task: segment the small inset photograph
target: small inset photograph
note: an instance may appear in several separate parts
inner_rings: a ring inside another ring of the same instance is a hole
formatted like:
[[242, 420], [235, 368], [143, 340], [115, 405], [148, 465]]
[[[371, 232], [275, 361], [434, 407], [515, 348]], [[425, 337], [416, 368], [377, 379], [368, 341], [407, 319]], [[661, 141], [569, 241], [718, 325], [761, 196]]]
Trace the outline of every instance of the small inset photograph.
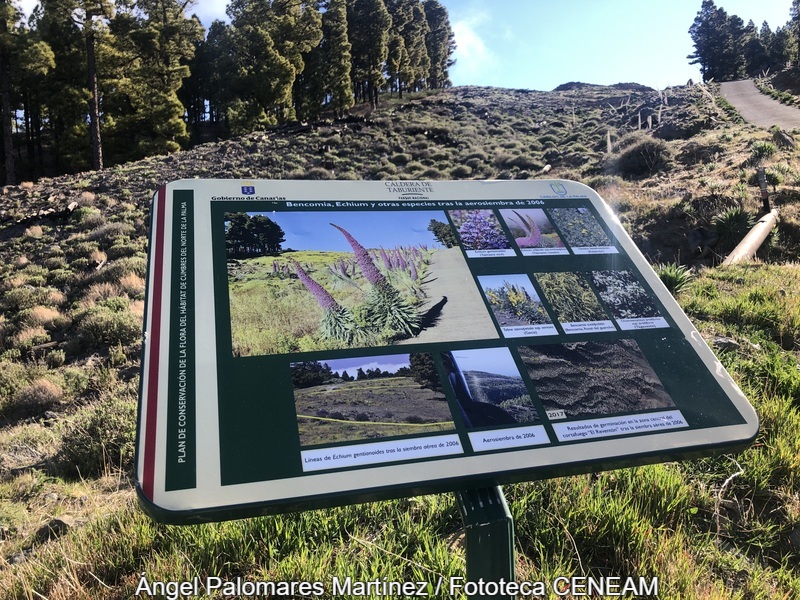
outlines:
[[475, 210], [453, 210], [447, 211], [455, 226], [462, 245], [469, 258], [475, 258], [505, 256], [517, 256], [511, 244], [503, 231], [497, 218], [491, 210], [485, 209]]
[[547, 311], [543, 305], [528, 276], [524, 274], [478, 276], [479, 283], [504, 336], [509, 337], [521, 337], [547, 335], [557, 335], [558, 333]]
[[501, 209], [499, 213], [509, 229], [516, 244], [524, 256], [570, 254], [543, 209]]
[[555, 272], [553, 273], [538, 273], [534, 276], [566, 334], [577, 333], [587, 333], [617, 330], [603, 309], [597, 297], [582, 273], [568, 272]]
[[241, 357], [388, 346], [499, 337], [459, 246], [452, 247], [455, 236], [444, 211], [348, 211], [268, 212], [224, 213], [232, 355]]
[[548, 209], [549, 215], [575, 254], [600, 254], [617, 253], [618, 251], [600, 224], [587, 208], [560, 208]]
[[534, 346], [522, 346], [517, 348], [533, 384], [534, 388], [548, 415], [558, 414], [565, 418], [627, 414], [656, 409], [671, 408], [676, 406], [636, 342], [628, 339], [609, 341], [584, 341], [575, 343]]
[[376, 356], [291, 363], [291, 370], [296, 413], [301, 446], [306, 447], [353, 441], [373, 440], [387, 437], [419, 435], [454, 430], [454, 424], [448, 403], [442, 390], [437, 369], [433, 357], [429, 352], [384, 356]]
[[603, 302], [607, 305], [614, 317], [623, 329], [668, 327], [668, 325], [661, 315], [652, 298], [636, 278], [633, 273], [627, 270], [606, 270], [591, 272], [589, 276], [597, 289]]
[[443, 353], [442, 357], [449, 383], [455, 393], [464, 423], [468, 428], [497, 427], [525, 423], [533, 423], [539, 420], [539, 415], [508, 348], [490, 348], [486, 349], [464, 350]]

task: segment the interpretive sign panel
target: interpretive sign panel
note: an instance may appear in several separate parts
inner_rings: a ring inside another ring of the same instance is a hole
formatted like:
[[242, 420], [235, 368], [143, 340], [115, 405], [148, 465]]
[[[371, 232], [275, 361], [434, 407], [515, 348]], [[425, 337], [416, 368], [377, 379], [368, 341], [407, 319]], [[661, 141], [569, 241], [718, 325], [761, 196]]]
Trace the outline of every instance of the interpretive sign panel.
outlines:
[[742, 445], [754, 439], [759, 424], [752, 408], [677, 305], [602, 199], [589, 187], [570, 181], [436, 182], [345, 182], [186, 180], [168, 184], [154, 195], [136, 465], [137, 487], [143, 506], [156, 520], [194, 522], [510, 482], [675, 458]]

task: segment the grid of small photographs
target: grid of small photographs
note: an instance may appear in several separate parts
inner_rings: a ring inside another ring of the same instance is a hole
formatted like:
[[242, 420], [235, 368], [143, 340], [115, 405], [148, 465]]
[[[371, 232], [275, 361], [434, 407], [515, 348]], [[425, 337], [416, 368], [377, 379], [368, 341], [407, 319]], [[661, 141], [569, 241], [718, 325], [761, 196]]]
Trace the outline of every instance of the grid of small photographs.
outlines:
[[[634, 339], [558, 341], [559, 336], [669, 327], [653, 296], [630, 269], [544, 271], [536, 268], [536, 256], [618, 254], [615, 243], [588, 208], [447, 210], [448, 223], [434, 217], [428, 227], [440, 248], [460, 247], [468, 259], [531, 257], [532, 271], [475, 275], [482, 298], [503, 338], [556, 338], [535, 344], [520, 341], [518, 346], [336, 358], [291, 363], [298, 432], [305, 462], [322, 462], [306, 469], [328, 468], [325, 461], [345, 466], [465, 452], [458, 431], [464, 429], [474, 453], [553, 443], [545, 424], [548, 420], [558, 442], [566, 442], [689, 426]], [[372, 260], [390, 269], [391, 257], [380, 247]], [[338, 256], [329, 270], [336, 275], [342, 261]], [[473, 331], [471, 339], [493, 338]], [[459, 339], [450, 334], [434, 341]], [[404, 437], [406, 445], [394, 443]]]

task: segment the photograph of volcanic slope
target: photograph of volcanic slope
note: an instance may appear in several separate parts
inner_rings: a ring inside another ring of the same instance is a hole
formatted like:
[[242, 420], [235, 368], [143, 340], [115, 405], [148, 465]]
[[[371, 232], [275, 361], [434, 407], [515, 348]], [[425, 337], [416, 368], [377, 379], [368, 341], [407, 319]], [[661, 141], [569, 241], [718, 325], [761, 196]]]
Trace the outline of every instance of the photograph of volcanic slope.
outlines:
[[457, 398], [464, 422], [468, 428], [508, 425], [537, 422], [539, 418], [536, 408], [514, 362], [512, 355], [507, 348], [489, 348], [477, 350], [463, 350], [443, 353], [442, 357], [448, 380]]
[[564, 411], [566, 418], [623, 414], [676, 406], [634, 340], [624, 339], [611, 341], [585, 342], [536, 346], [523, 346], [518, 349], [535, 389], [546, 411]]

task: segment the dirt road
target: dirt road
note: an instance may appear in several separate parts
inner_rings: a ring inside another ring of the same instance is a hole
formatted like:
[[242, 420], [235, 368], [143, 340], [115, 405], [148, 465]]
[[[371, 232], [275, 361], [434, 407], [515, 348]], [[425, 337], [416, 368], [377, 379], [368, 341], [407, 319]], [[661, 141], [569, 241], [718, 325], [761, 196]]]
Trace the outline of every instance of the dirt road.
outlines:
[[497, 339], [498, 335], [460, 249], [456, 247], [438, 251], [434, 255], [430, 268], [429, 282], [424, 287], [429, 298], [422, 307], [423, 313], [432, 309], [436, 316], [418, 336], [398, 342], [398, 344], [410, 344], [477, 339]]
[[750, 123], [766, 128], [776, 125], [788, 131], [800, 127], [800, 109], [785, 105], [759, 92], [752, 80], [742, 80], [744, 81], [726, 82], [721, 84], [721, 94], [730, 104], [734, 106], [741, 116]]

